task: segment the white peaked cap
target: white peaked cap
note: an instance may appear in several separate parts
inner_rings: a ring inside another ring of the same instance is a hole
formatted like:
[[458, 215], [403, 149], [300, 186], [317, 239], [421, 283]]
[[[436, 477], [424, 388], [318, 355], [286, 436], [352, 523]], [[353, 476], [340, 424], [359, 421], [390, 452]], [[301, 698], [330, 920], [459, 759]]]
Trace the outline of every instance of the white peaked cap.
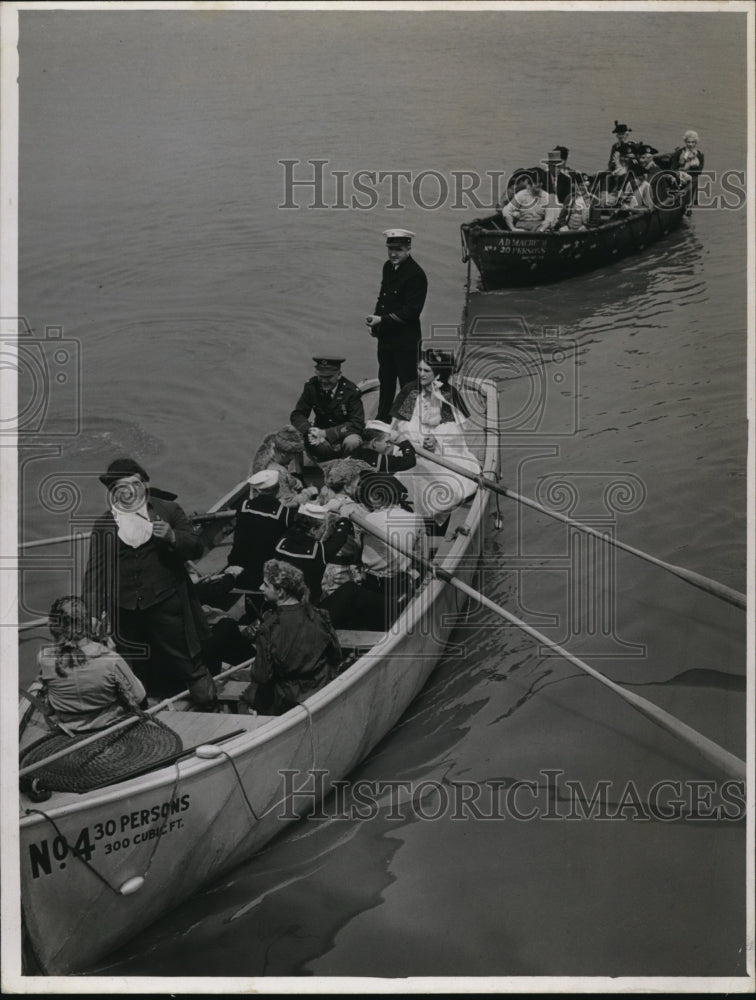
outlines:
[[369, 430], [376, 431], [388, 434], [392, 434], [393, 432], [391, 425], [379, 420], [368, 420], [365, 425], [365, 430]]
[[270, 469], [266, 469], [256, 473], [249, 477], [247, 481], [250, 486], [259, 489], [263, 489], [270, 488], [277, 484], [279, 480], [279, 474], [277, 470]]
[[312, 518], [319, 519], [324, 519], [329, 512], [329, 509], [325, 506], [312, 502], [307, 502], [299, 506], [298, 512]]

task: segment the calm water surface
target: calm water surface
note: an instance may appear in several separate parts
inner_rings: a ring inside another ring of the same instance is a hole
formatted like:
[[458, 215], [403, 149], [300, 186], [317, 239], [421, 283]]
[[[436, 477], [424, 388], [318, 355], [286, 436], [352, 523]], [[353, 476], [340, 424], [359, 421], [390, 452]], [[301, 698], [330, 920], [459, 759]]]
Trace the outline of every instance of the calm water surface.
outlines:
[[[476, 213], [469, 207], [388, 209], [387, 190], [374, 210], [283, 210], [283, 160], [327, 159], [330, 170], [505, 171], [540, 160], [556, 143], [569, 145], [574, 167], [596, 170], [607, 157], [614, 117], [632, 124], [636, 136], [668, 151], [688, 127], [698, 128], [709, 170], [745, 169], [744, 16], [515, 12], [409, 14], [30, 12], [21, 14], [20, 295], [23, 313], [37, 333], [59, 325], [81, 350], [75, 393], [52, 398], [52, 427], [80, 412], [80, 432], [66, 438], [41, 437], [21, 452], [25, 539], [61, 534], [104, 506], [97, 476], [113, 457], [127, 452], [146, 464], [154, 484], [176, 491], [187, 511], [202, 510], [243, 475], [262, 434], [285, 422], [316, 351], [343, 352], [352, 379], [375, 374], [374, 348], [362, 322], [375, 301], [387, 225], [416, 231], [414, 253], [431, 280], [423, 329], [454, 330], [462, 315], [466, 269], [460, 260], [459, 225]], [[541, 822], [393, 819], [386, 800], [371, 823], [332, 818], [299, 824], [225, 879], [170, 914], [92, 972], [113, 975], [731, 975], [744, 972], [744, 829], [737, 823]], [[525, 322], [523, 338], [488, 344], [479, 367], [500, 380], [502, 411], [512, 419], [502, 436], [503, 480], [528, 496], [570, 482], [575, 517], [603, 524], [605, 490], [614, 483], [633, 497], [612, 514], [617, 537], [657, 556], [745, 590], [745, 211], [700, 211], [667, 241], [611, 269], [558, 285], [471, 298], [469, 314], [487, 331]], [[710, 777], [695, 755], [559, 658], [539, 655], [531, 639], [480, 612], [458, 634], [464, 653], [447, 659], [401, 722], [357, 772], [368, 780], [546, 782], [545, 768], [587, 785], [609, 779], [614, 802], [626, 784]], [[503, 527], [488, 526], [482, 579], [485, 592], [607, 672], [741, 756], [745, 754], [745, 641], [743, 613], [628, 555], [615, 555], [606, 635], [580, 627], [591, 605], [574, 603], [592, 573], [570, 577], [565, 527], [501, 500]], [[41, 560], [25, 568], [25, 617], [41, 616], [70, 576]], [[563, 337], [564, 352], [525, 376], [512, 361], [545, 330]], [[544, 399], [543, 421], [534, 431], [517, 418], [537, 392]], [[22, 649], [22, 678], [31, 677], [35, 638]]]

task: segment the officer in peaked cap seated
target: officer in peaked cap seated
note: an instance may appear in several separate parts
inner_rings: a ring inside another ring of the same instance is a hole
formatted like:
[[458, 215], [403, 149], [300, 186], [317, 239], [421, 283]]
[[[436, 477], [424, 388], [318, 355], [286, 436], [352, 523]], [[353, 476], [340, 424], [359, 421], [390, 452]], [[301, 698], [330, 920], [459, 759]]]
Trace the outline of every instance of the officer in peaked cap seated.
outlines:
[[290, 415], [290, 422], [303, 436], [308, 453], [318, 461], [329, 461], [349, 454], [361, 445], [365, 420], [364, 409], [359, 389], [340, 372], [345, 358], [320, 355], [313, 357], [316, 374], [306, 382], [299, 399]]
[[410, 254], [412, 237], [416, 234], [404, 229], [390, 229], [385, 231], [388, 259], [383, 265], [381, 285], [374, 312], [365, 319], [371, 335], [377, 338], [378, 375], [380, 386], [377, 418], [385, 422], [390, 421], [390, 411], [397, 388], [415, 380], [421, 331], [420, 318], [427, 294], [427, 275]]

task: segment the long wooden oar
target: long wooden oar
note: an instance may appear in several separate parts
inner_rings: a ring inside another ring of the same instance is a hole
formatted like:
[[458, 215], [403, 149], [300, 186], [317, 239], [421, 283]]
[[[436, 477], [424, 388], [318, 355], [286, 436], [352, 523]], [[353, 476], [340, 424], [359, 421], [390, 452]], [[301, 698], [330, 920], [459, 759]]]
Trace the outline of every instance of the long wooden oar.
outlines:
[[473, 598], [507, 621], [521, 629], [617, 694], [626, 702], [663, 729], [695, 750], [705, 759], [729, 777], [744, 781], [746, 777], [746, 763], [661, 708], [622, 687], [479, 592], [441, 567], [418, 555], [410, 552], [366, 522], [360, 515], [353, 513], [349, 516], [360, 528], [382, 540], [386, 544], [412, 559], [416, 564], [461, 592]]
[[442, 456], [417, 446], [414, 452], [426, 459], [465, 477], [494, 492], [523, 504], [610, 544], [649, 562], [708, 593], [718, 597], [744, 610], [747, 605], [746, 595], [714, 580], [657, 558], [594, 528], [576, 521], [564, 514], [551, 510], [528, 498], [479, 474], [472, 473], [463, 466]]
[[[27, 766], [19, 770], [19, 778], [96, 741], [101, 738], [126, 728], [140, 721], [143, 716], [135, 715], [129, 717], [82, 740], [41, 760]], [[147, 710], [145, 714], [150, 715], [161, 711], [176, 701], [190, 696], [189, 690], [185, 690], [177, 694], [165, 699]], [[217, 681], [225, 679], [234, 673], [251, 665], [255, 658], [253, 657], [216, 675], [213, 679]]]
[[[79, 542], [88, 539], [92, 531], [75, 531], [66, 535], [56, 536], [49, 538], [20, 542], [17, 547], [20, 550], [60, 544], [67, 542]], [[190, 515], [188, 519], [194, 523], [203, 523], [215, 520], [226, 520], [237, 516], [237, 511], [233, 508], [216, 511]]]

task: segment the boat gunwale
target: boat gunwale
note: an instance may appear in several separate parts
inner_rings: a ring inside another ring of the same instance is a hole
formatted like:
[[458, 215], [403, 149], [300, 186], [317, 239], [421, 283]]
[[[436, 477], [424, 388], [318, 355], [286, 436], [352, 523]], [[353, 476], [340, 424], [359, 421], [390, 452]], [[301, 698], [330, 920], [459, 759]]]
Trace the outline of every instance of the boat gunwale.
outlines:
[[[593, 234], [597, 234], [618, 228], [626, 228], [633, 222], [665, 215], [676, 215], [685, 211], [690, 201], [686, 199], [679, 204], [668, 208], [657, 206], [650, 210], [626, 210], [632, 214], [621, 218], [607, 220], [583, 230], [516, 231], [505, 229], [486, 229], [475, 220], [461, 224], [461, 229], [467, 237], [484, 242], [488, 239], [513, 238], [516, 242], [533, 238], [546, 241], [553, 239], [583, 239]], [[493, 219], [497, 216], [490, 216], [485, 219]]]
[[[243, 732], [223, 742], [223, 753], [213, 758], [200, 758], [195, 755], [139, 776], [81, 794], [80, 798], [63, 802], [42, 811], [20, 812], [19, 825], [21, 829], [27, 829], [56, 817], [73, 815], [122, 800], [132, 794], [141, 794], [173, 785], [177, 780], [195, 777], [227, 763], [228, 758], [237, 759], [254, 751], [258, 746], [282, 735], [292, 728], [301, 726], [309, 716], [328, 706], [353, 686], [365, 675], [377, 667], [377, 661], [386, 658], [411, 630], [406, 626], [428, 614], [447, 585], [441, 579], [428, 577], [412, 600], [379, 642], [357, 658], [346, 670], [308, 698], [304, 703], [279, 716], [271, 716], [268, 721], [252, 730]], [[466, 531], [458, 532], [438, 565], [448, 571], [459, 563], [481, 523], [491, 494], [478, 487], [463, 525]], [[485, 455], [481, 464], [482, 474], [496, 470], [498, 463], [498, 443], [491, 422], [492, 399], [494, 416], [498, 413], [496, 384], [489, 380], [460, 375], [459, 379], [486, 399], [485, 430]], [[234, 499], [237, 494], [238, 486], [216, 503], [211, 512]], [[418, 601], [428, 600], [430, 590], [430, 600], [427, 607], [418, 612]], [[79, 793], [63, 792], [67, 796]]]

